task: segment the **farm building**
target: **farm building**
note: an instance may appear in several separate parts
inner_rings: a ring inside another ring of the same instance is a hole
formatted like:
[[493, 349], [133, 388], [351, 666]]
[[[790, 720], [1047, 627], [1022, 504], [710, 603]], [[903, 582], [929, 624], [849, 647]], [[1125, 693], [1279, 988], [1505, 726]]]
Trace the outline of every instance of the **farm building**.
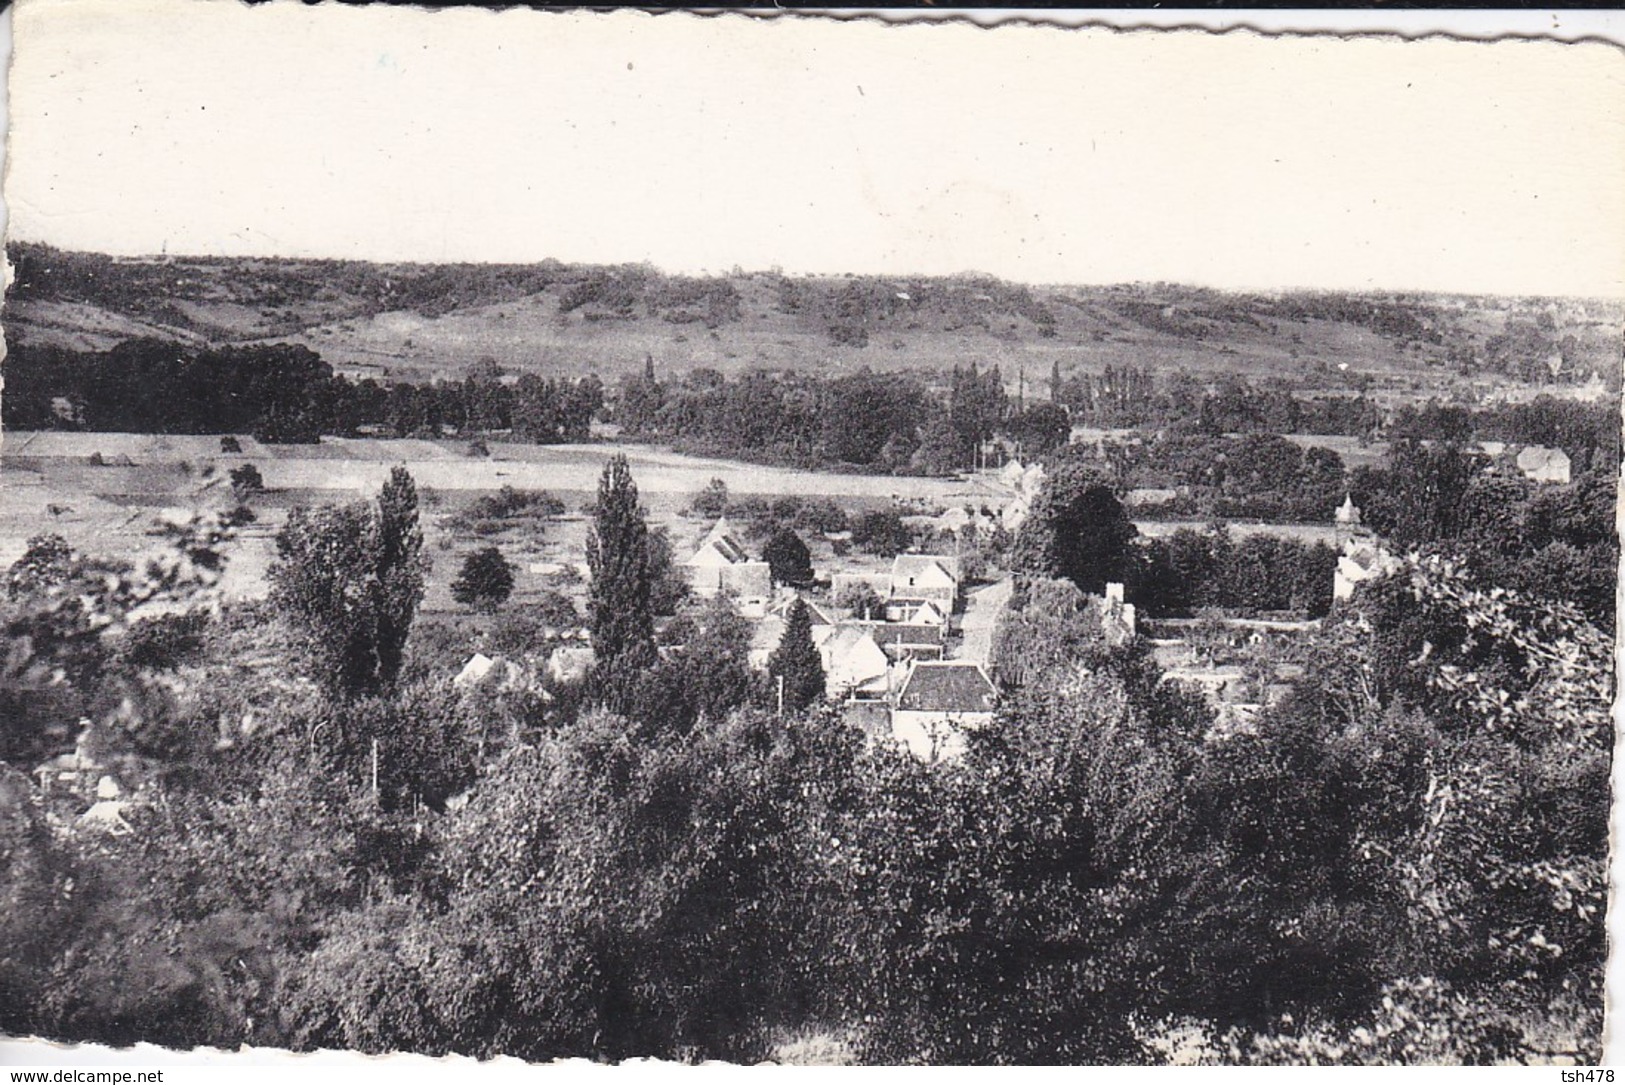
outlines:
[[883, 649], [889, 658], [898, 662], [922, 659], [938, 660], [944, 655], [946, 629], [942, 625], [922, 623], [887, 622], [883, 623], [865, 623], [871, 636]]
[[685, 563], [691, 589], [697, 595], [707, 598], [726, 593], [741, 599], [766, 599], [771, 593], [771, 571], [768, 563], [752, 559], [733, 536], [726, 517], [721, 517], [702, 541], [696, 551]]
[[867, 628], [852, 623], [833, 628], [818, 646], [826, 676], [826, 693], [831, 700], [881, 701], [890, 690], [890, 659]]

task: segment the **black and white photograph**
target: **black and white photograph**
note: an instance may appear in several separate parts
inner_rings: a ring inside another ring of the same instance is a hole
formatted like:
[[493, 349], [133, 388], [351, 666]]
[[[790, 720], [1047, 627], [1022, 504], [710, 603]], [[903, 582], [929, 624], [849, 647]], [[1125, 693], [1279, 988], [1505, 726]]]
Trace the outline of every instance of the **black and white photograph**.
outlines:
[[753, 12], [480, 10], [221, 0], [21, 0], [12, 6], [0, 425], [0, 1061], [64, 1064], [78, 1051], [336, 1053], [608, 1064], [1278, 1066], [1598, 1065], [1604, 1060], [1625, 283], [1625, 50], [1610, 41], [1124, 28]]

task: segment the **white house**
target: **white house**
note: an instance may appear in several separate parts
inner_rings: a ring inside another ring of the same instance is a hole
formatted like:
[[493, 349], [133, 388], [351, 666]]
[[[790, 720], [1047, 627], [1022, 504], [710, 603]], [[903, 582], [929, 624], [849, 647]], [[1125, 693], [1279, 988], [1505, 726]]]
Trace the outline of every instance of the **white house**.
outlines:
[[[761, 616], [753, 620], [747, 658], [748, 664], [757, 671], [766, 669], [769, 659], [782, 640], [787, 624], [788, 607], [781, 604], [765, 609]], [[821, 647], [836, 629], [835, 622], [823, 609], [807, 600], [810, 622], [810, 634], [815, 647]], [[825, 661], [826, 673], [829, 664]]]
[[583, 681], [596, 663], [596, 655], [592, 647], [585, 645], [566, 645], [555, 648], [549, 655], [545, 667], [547, 676], [556, 683], [565, 684], [573, 684]]
[[1571, 480], [1571, 459], [1562, 449], [1531, 445], [1521, 450], [1516, 459], [1517, 466], [1524, 475], [1533, 481], [1566, 484]]
[[919, 661], [912, 665], [898, 692], [891, 716], [892, 732], [895, 739], [904, 743], [914, 756], [929, 764], [956, 759], [964, 754], [967, 733], [992, 722], [997, 699], [997, 691], [983, 669], [975, 663], [963, 661]]
[[752, 559], [732, 535], [726, 517], [721, 517], [702, 541], [696, 551], [685, 563], [691, 589], [699, 596], [709, 598], [725, 592], [741, 599], [766, 599], [771, 593], [771, 572], [768, 563]]
[[1118, 645], [1131, 639], [1137, 634], [1137, 610], [1135, 605], [1125, 601], [1125, 584], [1117, 582], [1107, 582], [1105, 594], [1100, 604], [1102, 629], [1109, 644]]
[[944, 612], [951, 613], [956, 608], [961, 577], [959, 559], [953, 556], [916, 554], [900, 554], [894, 560], [890, 582], [890, 595], [892, 599], [935, 603]]
[[832, 701], [853, 700], [876, 701], [885, 699], [890, 687], [890, 659], [867, 629], [856, 625], [844, 624], [832, 628], [818, 645], [825, 673], [826, 693]]
[[1397, 561], [1390, 553], [1380, 546], [1368, 541], [1350, 540], [1339, 557], [1334, 573], [1334, 601], [1346, 601], [1352, 597], [1357, 586], [1362, 582], [1382, 575], [1397, 567]]
[[913, 625], [928, 625], [944, 627], [948, 626], [948, 614], [942, 606], [930, 600], [920, 600], [900, 599], [890, 601], [886, 604], [884, 617], [887, 622], [895, 622]]
[[475, 653], [452, 681], [453, 688], [466, 689], [481, 687], [506, 692], [522, 689], [529, 685], [529, 677], [524, 666], [514, 661], [499, 657], [493, 658], [480, 653]]

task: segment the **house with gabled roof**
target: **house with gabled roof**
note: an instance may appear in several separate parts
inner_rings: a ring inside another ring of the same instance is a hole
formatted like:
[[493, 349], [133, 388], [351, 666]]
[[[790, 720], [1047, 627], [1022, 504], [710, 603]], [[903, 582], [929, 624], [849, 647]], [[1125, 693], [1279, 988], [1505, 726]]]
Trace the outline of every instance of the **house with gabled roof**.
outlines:
[[894, 598], [886, 601], [885, 614], [885, 621], [919, 625], [935, 625], [947, 627], [948, 622], [948, 613], [942, 605], [931, 600]]
[[1398, 560], [1377, 542], [1371, 540], [1351, 539], [1343, 548], [1334, 570], [1334, 600], [1341, 602], [1351, 598], [1360, 583], [1383, 575], [1398, 567]]
[[967, 733], [993, 721], [998, 692], [982, 667], [972, 661], [915, 661], [897, 692], [891, 713], [892, 735], [921, 760], [931, 764], [955, 759], [964, 754]]
[[957, 606], [961, 576], [960, 560], [955, 556], [918, 554], [899, 554], [894, 560], [890, 581], [890, 597], [895, 599], [931, 602], [947, 613], [952, 613]]
[[817, 644], [824, 668], [826, 693], [831, 700], [883, 701], [890, 691], [891, 660], [866, 627], [853, 623], [844, 623], [833, 630]]
[[797, 602], [801, 602], [807, 609], [812, 626], [815, 628], [821, 625], [832, 626], [837, 623], [833, 613], [822, 604], [793, 590], [783, 590], [780, 595], [769, 603], [765, 609], [765, 614], [770, 617], [787, 618]]
[[[765, 670], [772, 653], [777, 650], [787, 627], [788, 613], [797, 596], [792, 595], [786, 600], [780, 600], [764, 609], [762, 616], [751, 623], [751, 635], [748, 648], [748, 664], [756, 670]], [[811, 601], [803, 599], [809, 613], [811, 637], [816, 648], [820, 647], [836, 630], [836, 622], [824, 609]]]
[[696, 595], [708, 598], [725, 593], [741, 599], [765, 599], [771, 595], [771, 571], [768, 562], [754, 560], [734, 536], [726, 517], [721, 517], [702, 541], [693, 555], [684, 563], [690, 586]]

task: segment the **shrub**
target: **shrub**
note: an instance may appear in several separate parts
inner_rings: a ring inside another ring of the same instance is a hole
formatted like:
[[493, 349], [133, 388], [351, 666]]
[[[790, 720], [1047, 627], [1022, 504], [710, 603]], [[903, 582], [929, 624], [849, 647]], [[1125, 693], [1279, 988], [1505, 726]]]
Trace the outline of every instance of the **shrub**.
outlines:
[[862, 515], [853, 526], [853, 541], [869, 553], [882, 557], [892, 557], [908, 549], [914, 542], [913, 536], [896, 511], [888, 509], [871, 511]]
[[495, 546], [488, 546], [467, 555], [458, 576], [451, 585], [451, 594], [459, 602], [480, 610], [493, 610], [507, 600], [514, 588], [514, 569]]
[[254, 464], [245, 464], [229, 471], [233, 492], [239, 502], [251, 495], [263, 492], [265, 488], [262, 475]]
[[691, 500], [688, 511], [697, 516], [708, 519], [715, 519], [721, 516], [727, 511], [729, 504], [728, 486], [720, 479], [713, 477], [704, 489], [695, 494]]
[[132, 666], [155, 670], [169, 670], [199, 654], [203, 644], [203, 634], [208, 624], [208, 614], [197, 611], [183, 614], [167, 614], [145, 619], [132, 624], [124, 637], [121, 654], [125, 662]]

